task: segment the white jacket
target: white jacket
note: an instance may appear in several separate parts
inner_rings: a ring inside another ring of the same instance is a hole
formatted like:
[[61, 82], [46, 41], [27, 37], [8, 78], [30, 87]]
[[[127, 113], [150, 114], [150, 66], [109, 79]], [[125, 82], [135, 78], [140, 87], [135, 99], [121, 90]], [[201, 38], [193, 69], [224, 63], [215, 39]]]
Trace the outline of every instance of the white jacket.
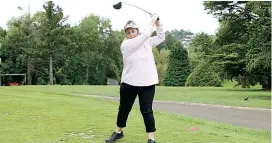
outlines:
[[153, 27], [150, 27], [146, 30], [136, 37], [131, 39], [127, 39], [123, 41], [120, 48], [123, 56], [123, 65], [124, 65], [122, 73], [121, 82], [123, 82], [133, 86], [147, 86], [157, 84], [159, 83], [157, 68], [156, 67], [154, 57], [152, 51], [152, 49], [162, 43], [165, 39], [165, 34], [162, 26], [156, 26], [156, 31], [157, 35], [155, 36], [150, 37], [153, 32]]

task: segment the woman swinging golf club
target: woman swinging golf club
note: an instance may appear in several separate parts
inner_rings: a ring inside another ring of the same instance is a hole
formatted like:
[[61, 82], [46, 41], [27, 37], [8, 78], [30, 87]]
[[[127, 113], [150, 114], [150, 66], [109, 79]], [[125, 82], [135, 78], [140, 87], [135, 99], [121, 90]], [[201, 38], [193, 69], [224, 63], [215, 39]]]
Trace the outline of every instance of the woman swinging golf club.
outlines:
[[[119, 109], [117, 117], [117, 125], [116, 129], [112, 134], [106, 141], [106, 143], [114, 142], [118, 139], [124, 138], [124, 134], [122, 128], [126, 127], [126, 123], [136, 97], [138, 95], [139, 99], [140, 109], [148, 136], [148, 143], [155, 143], [154, 134], [156, 130], [155, 125], [155, 121], [153, 113], [152, 105], [154, 97], [155, 91], [155, 85], [159, 83], [157, 69], [155, 63], [153, 54], [151, 49], [162, 43], [165, 39], [165, 34], [163, 28], [158, 19], [158, 15], [154, 14], [151, 17], [151, 21], [147, 29], [140, 33], [138, 27], [135, 22], [131, 20], [127, 22], [124, 27], [126, 38], [121, 45], [121, 52], [123, 56], [123, 61], [124, 67], [122, 73], [120, 89], [120, 100]], [[156, 24], [156, 31], [157, 35], [151, 37], [153, 30]]]

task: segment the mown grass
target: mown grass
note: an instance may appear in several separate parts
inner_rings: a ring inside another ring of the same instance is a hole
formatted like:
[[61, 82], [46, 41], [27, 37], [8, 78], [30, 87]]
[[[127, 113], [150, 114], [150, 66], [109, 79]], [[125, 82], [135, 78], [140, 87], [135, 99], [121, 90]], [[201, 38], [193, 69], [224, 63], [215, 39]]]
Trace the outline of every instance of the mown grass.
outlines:
[[[72, 96], [67, 92], [52, 92], [57, 91], [68, 90], [69, 92], [78, 91], [91, 88], [97, 92], [99, 91], [105, 94], [108, 90], [101, 90], [101, 87], [77, 86], [72, 87], [68, 86], [61, 87], [57, 86], [51, 87], [52, 86], [26, 87], [16, 88], [0, 88], [0, 143], [7, 143], [13, 142], [28, 143], [103, 143], [106, 138], [111, 134], [115, 127], [118, 105], [116, 102], [90, 98], [81, 96]], [[155, 136], [158, 143], [235, 143], [270, 143], [270, 132], [264, 131], [260, 131], [233, 126], [225, 124], [220, 124], [169, 113], [155, 112], [157, 131]], [[145, 132], [143, 121], [138, 107], [134, 106], [128, 120], [127, 128], [124, 129], [125, 134], [125, 138], [119, 141], [121, 143], [139, 143], [146, 142], [147, 136]], [[199, 130], [193, 131], [188, 129], [194, 125]], [[116, 91], [116, 87], [109, 87], [112, 91]], [[30, 90], [28, 88], [33, 89], [30, 92], [22, 89]]]
[[[157, 86], [156, 91], [155, 100], [162, 100], [173, 101], [188, 102], [201, 103], [222, 105], [235, 106], [251, 107], [260, 108], [271, 108], [271, 91], [264, 91], [257, 89], [226, 88], [204, 87], [171, 87]], [[76, 86], [72, 86], [66, 85], [62, 86], [55, 85], [57, 86], [28, 86], [6, 87], [0, 87], [0, 90], [9, 90], [28, 91], [52, 93], [74, 93], [95, 95], [119, 97], [119, 86], [84, 86], [80, 85]], [[250, 97], [247, 101], [243, 101], [246, 96]]]

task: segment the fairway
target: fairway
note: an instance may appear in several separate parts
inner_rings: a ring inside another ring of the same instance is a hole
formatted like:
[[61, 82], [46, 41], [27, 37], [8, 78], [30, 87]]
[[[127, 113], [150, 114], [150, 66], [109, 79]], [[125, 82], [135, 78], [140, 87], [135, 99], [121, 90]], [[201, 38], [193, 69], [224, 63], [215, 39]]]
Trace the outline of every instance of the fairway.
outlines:
[[[271, 127], [271, 28], [271, 2], [265, 1], [161, 1], [150, 1], [132, 1], [122, 2], [100, 1], [71, 1], [59, 2], [51, 1], [4, 3], [0, 9], [6, 17], [1, 17], [0, 26], [0, 143], [103, 143], [121, 138], [117, 143], [271, 143]], [[125, 135], [112, 134], [121, 129], [117, 127], [117, 117], [119, 126], [128, 125], [123, 130]], [[154, 115], [156, 134], [148, 131], [154, 131]], [[134, 102], [134, 109], [130, 109]], [[129, 118], [126, 120], [130, 110]]]
[[[252, 89], [230, 88], [226, 88], [204, 87], [173, 87], [157, 86], [157, 92], [156, 90], [155, 100], [177, 101], [184, 102], [202, 103], [211, 104], [221, 105], [236, 106], [250, 107], [261, 108], [266, 108], [271, 109], [271, 91], [261, 91], [258, 89]], [[77, 86], [72, 86], [66, 85], [60, 86], [56, 85], [54, 86], [29, 86], [7, 87], [0, 87], [0, 91], [1, 89], [7, 92], [12, 91], [10, 90], [29, 91], [47, 93], [67, 93], [71, 94], [74, 93], [94, 95], [109, 96], [119, 97], [119, 86], [85, 86], [81, 85]], [[244, 101], [245, 96], [249, 96], [249, 100]]]
[[[118, 106], [116, 102], [102, 100], [85, 97], [72, 96], [70, 92], [79, 92], [89, 94], [95, 94], [106, 95], [110, 93], [116, 97], [118, 93], [118, 88], [114, 87], [76, 86], [23, 86], [19, 87], [0, 87], [0, 122], [1, 126], [0, 135], [0, 143], [16, 142], [31, 143], [67, 142], [74, 143], [104, 143], [104, 141], [112, 132], [115, 127], [116, 117]], [[236, 127], [230, 125], [214, 123], [206, 121], [169, 113], [155, 112], [157, 131], [155, 135], [158, 143], [206, 143], [210, 142], [217, 143], [270, 143], [270, 132], [260, 131]], [[134, 106], [128, 120], [128, 126], [124, 129], [125, 137], [119, 143], [138, 143], [145, 142], [147, 137], [145, 133], [144, 125], [141, 115], [137, 106]], [[188, 129], [193, 126], [199, 129], [193, 132]], [[179, 92], [174, 90], [168, 94], [178, 93]], [[166, 89], [158, 88], [159, 93]], [[206, 93], [214, 90], [207, 89]], [[158, 93], [158, 97], [164, 97]], [[247, 92], [251, 94], [256, 92]], [[234, 91], [238, 92], [244, 93], [240, 91]]]

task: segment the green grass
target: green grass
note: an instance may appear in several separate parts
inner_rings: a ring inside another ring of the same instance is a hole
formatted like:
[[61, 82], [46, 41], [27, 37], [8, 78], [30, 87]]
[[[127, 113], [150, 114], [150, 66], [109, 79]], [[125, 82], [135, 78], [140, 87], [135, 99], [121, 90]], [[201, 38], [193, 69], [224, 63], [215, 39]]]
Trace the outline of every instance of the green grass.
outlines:
[[[111, 134], [115, 127], [118, 103], [113, 101], [107, 101], [79, 96], [72, 96], [68, 93], [59, 91], [67, 90], [70, 92], [84, 89], [85, 93], [90, 88], [97, 92], [108, 93], [110, 88], [114, 92], [117, 87], [110, 87], [106, 90], [102, 90], [98, 87], [94, 88], [87, 86], [60, 87], [56, 86], [52, 87], [37, 87], [33, 86], [31, 87], [19, 87], [0, 88], [0, 123], [1, 127], [0, 132], [0, 143], [18, 142], [23, 143], [59, 143], [63, 142], [70, 143], [104, 143], [104, 140]], [[215, 123], [174, 114], [158, 112], [155, 112], [157, 131], [155, 136], [158, 143], [236, 143], [270, 143], [270, 132], [256, 130], [236, 127], [230, 125]], [[120, 143], [139, 143], [146, 142], [147, 135], [146, 135], [142, 118], [138, 106], [134, 106], [128, 120], [127, 126], [124, 130], [125, 134], [125, 138], [120, 141]], [[193, 132], [188, 129], [192, 126], [196, 126], [198, 130]], [[30, 92], [22, 91], [29, 88], [33, 90]], [[59, 90], [58, 94], [43, 91], [49, 91], [53, 92]]]
[[[258, 89], [243, 89], [239, 88], [235, 89], [231, 88], [225, 88], [203, 87], [169, 87], [157, 86], [156, 94], [155, 96], [155, 100], [162, 100], [173, 101], [188, 102], [201, 103], [222, 105], [235, 106], [251, 107], [260, 108], [271, 108], [271, 92], [267, 91], [262, 91]], [[96, 95], [109, 96], [119, 97], [119, 86], [19, 86], [17, 87], [9, 87], [10, 89], [14, 90], [29, 91], [53, 93], [75, 93]], [[243, 98], [249, 95], [249, 100], [244, 102]], [[7, 87], [0, 87], [0, 91], [6, 89]]]

